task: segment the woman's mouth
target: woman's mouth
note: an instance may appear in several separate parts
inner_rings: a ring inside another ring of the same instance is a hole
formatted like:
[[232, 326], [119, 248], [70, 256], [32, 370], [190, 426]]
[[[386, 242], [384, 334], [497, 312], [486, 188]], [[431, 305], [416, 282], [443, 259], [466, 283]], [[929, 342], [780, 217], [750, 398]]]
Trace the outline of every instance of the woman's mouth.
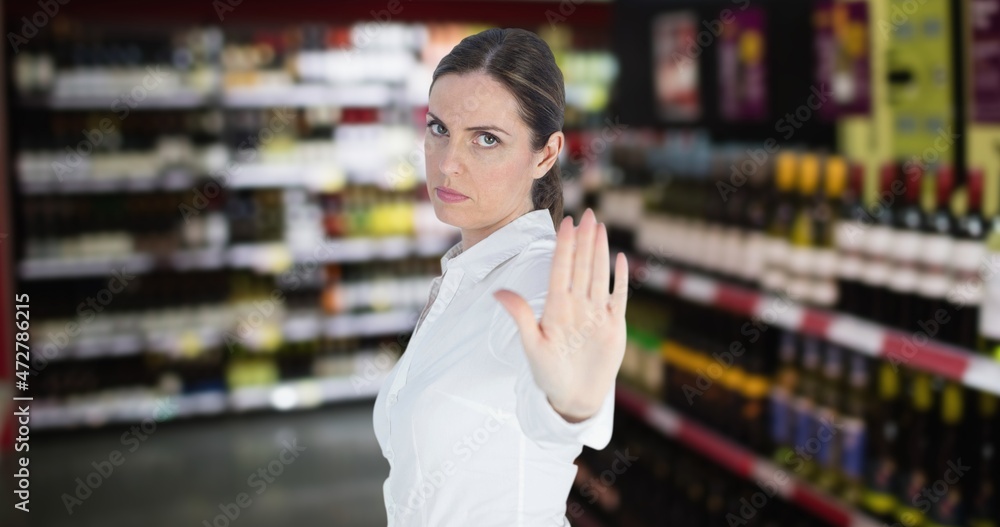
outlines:
[[463, 201], [469, 198], [468, 197], [459, 193], [450, 190], [445, 187], [438, 187], [435, 189], [438, 197], [441, 200], [448, 203], [455, 203]]

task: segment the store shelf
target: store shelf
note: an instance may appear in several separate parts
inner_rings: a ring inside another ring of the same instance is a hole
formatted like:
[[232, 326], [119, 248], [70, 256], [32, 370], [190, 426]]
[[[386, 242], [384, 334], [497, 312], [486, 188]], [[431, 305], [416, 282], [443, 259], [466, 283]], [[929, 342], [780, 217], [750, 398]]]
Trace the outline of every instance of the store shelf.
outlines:
[[85, 95], [63, 95], [55, 93], [31, 96], [22, 96], [19, 100], [20, 106], [39, 109], [66, 110], [100, 110], [109, 111], [127, 108], [131, 111], [142, 110], [185, 109], [200, 108], [213, 104], [214, 96], [192, 89], [181, 89], [170, 93], [161, 93], [151, 92], [139, 102], [135, 102], [131, 105], [125, 104], [122, 93], [109, 93], [103, 94], [97, 93]]
[[140, 193], [162, 191], [182, 191], [194, 188], [197, 176], [189, 170], [173, 169], [160, 174], [134, 174], [132, 178], [102, 179], [93, 177], [88, 173], [82, 173], [59, 180], [51, 179], [47, 180], [41, 179], [37, 180], [21, 177], [20, 182], [21, 191], [26, 195], [98, 194], [117, 193]]
[[282, 273], [295, 263], [346, 263], [367, 261], [404, 259], [413, 256], [425, 257], [442, 254], [458, 240], [453, 236], [426, 236], [422, 237], [386, 236], [382, 237], [359, 237], [327, 240], [314, 247], [304, 248], [292, 248], [281, 242], [239, 244], [224, 248], [214, 248], [181, 250], [159, 258], [152, 254], [142, 253], [110, 257], [26, 259], [19, 262], [19, 275], [24, 280], [35, 280], [71, 278], [105, 277], [120, 269], [129, 274], [142, 274], [157, 270], [191, 271], [228, 268], [239, 269], [251, 269], [263, 273]]
[[632, 389], [619, 383], [616, 389], [616, 405], [642, 420], [665, 436], [675, 440], [696, 451], [737, 475], [757, 483], [776, 487], [780, 496], [838, 527], [875, 527], [881, 524], [863, 513], [854, 509], [766, 460], [758, 457], [747, 449], [696, 422]]
[[798, 305], [762, 292], [711, 278], [698, 273], [682, 271], [665, 264], [646, 266], [644, 257], [633, 255], [629, 257], [634, 274], [641, 268], [648, 277], [640, 286], [647, 287], [705, 305], [714, 306], [749, 318], [753, 317], [782, 328], [823, 338], [857, 352], [891, 361], [896, 364], [932, 373], [960, 382], [969, 387], [1000, 395], [1000, 362], [961, 348], [931, 340], [921, 344], [905, 332], [850, 315]]
[[88, 360], [99, 358], [119, 357], [148, 352], [174, 357], [190, 357], [220, 345], [229, 336], [250, 349], [259, 350], [270, 349], [284, 342], [300, 342], [313, 340], [323, 336], [335, 338], [388, 335], [412, 332], [419, 312], [412, 309], [394, 309], [394, 310], [363, 313], [347, 313], [329, 316], [316, 312], [299, 312], [287, 314], [282, 320], [263, 324], [244, 334], [237, 332], [236, 328], [200, 327], [177, 330], [146, 332], [140, 331], [104, 336], [84, 336], [60, 348], [59, 354], [47, 358], [49, 362], [68, 360]]
[[32, 430], [104, 426], [110, 424], [137, 424], [147, 419], [154, 419], [159, 422], [181, 418], [265, 409], [288, 410], [312, 408], [325, 404], [375, 397], [387, 373], [383, 373], [374, 379], [364, 378], [358, 383], [357, 374], [350, 376], [306, 379], [284, 382], [270, 386], [236, 388], [230, 393], [220, 391], [202, 392], [190, 394], [154, 396], [150, 394], [128, 397], [78, 398], [67, 402], [35, 400], [32, 407]]

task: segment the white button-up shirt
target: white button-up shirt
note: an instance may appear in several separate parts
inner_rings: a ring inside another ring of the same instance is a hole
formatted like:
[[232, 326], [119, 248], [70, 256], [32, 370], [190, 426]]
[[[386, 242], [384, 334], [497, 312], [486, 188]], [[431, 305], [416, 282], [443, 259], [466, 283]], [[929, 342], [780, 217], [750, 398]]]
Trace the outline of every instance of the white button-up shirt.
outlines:
[[610, 389], [599, 412], [583, 422], [571, 423], [558, 414], [534, 381], [514, 319], [491, 294], [498, 289], [513, 290], [528, 300], [540, 320], [546, 297], [557, 235], [548, 210], [540, 209], [524, 214], [462, 252], [460, 241], [441, 258], [443, 274], [434, 280], [429, 302], [404, 353], [388, 375], [376, 398], [373, 420], [376, 437], [391, 470], [382, 488], [390, 527], [482, 527], [569, 527], [565, 503], [577, 471], [573, 462], [585, 445], [598, 450], [607, 446], [613, 433], [614, 389]]

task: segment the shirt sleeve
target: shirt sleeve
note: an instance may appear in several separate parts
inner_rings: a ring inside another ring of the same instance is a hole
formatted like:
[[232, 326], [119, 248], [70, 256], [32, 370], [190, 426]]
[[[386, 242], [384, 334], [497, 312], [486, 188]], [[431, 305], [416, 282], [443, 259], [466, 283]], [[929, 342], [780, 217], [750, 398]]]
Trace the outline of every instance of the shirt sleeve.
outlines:
[[[572, 423], [564, 419], [550, 404], [545, 393], [536, 383], [527, 359], [519, 331], [513, 318], [498, 301], [492, 321], [488, 340], [491, 352], [496, 359], [512, 367], [517, 375], [515, 385], [516, 415], [523, 431], [529, 438], [539, 443], [559, 444], [576, 443], [585, 445], [600, 451], [609, 444], [613, 429], [615, 394], [613, 387], [608, 391], [598, 412], [584, 421]], [[496, 287], [510, 289], [522, 295], [533, 309], [536, 320], [540, 320], [547, 295], [548, 271], [543, 271], [540, 266], [532, 265], [537, 273], [528, 268], [521, 274], [527, 281], [513, 281], [520, 286]], [[537, 284], [539, 275], [544, 279], [543, 287], [533, 289], [537, 292], [529, 297], [522, 291], [531, 289], [531, 281]]]

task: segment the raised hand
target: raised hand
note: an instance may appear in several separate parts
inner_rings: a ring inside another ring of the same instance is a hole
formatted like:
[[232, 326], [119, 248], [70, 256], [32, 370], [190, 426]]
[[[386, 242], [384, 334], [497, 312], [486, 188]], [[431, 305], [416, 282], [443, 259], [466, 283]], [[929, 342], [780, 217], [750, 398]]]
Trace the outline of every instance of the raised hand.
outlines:
[[535, 382], [546, 394], [552, 407], [571, 423], [588, 419], [599, 410], [606, 395], [613, 386], [625, 352], [626, 340], [625, 316], [628, 280], [628, 263], [623, 253], [616, 255], [614, 293], [607, 291], [610, 278], [609, 247], [606, 226], [598, 223], [592, 210], [588, 208], [584, 213], [578, 227], [574, 227], [571, 216], [564, 218], [559, 227], [546, 301], [540, 323], [536, 321], [533, 310], [524, 298], [510, 290], [499, 290], [494, 295], [515, 319]]

